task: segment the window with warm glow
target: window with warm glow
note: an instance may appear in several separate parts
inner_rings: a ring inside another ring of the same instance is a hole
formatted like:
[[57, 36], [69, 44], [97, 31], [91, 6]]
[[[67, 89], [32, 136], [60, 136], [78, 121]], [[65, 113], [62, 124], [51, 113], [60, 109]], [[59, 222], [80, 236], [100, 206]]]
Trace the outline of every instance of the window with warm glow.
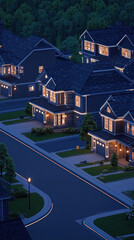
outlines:
[[77, 96], [76, 94], [75, 99], [75, 105], [78, 107], [80, 107], [81, 103], [80, 105], [80, 96]]
[[88, 64], [89, 63], [89, 59], [87, 57], [86, 59], [86, 63]]
[[113, 129], [113, 122], [110, 118], [109, 121], [109, 131], [111, 131], [112, 133]]
[[110, 113], [111, 113], [111, 111], [109, 107], [107, 107], [107, 112]]
[[132, 126], [132, 135], [134, 135], [134, 126]]
[[66, 115], [64, 114], [62, 114], [62, 125], [65, 125], [65, 121]]
[[35, 91], [35, 85], [29, 85], [29, 91]]
[[127, 123], [127, 133], [129, 133], [130, 129], [130, 125], [131, 124]]
[[94, 52], [94, 43], [90, 42], [85, 40], [84, 43], [84, 49], [89, 51]]
[[131, 51], [127, 49], [122, 48], [122, 56], [123, 56], [130, 59], [131, 57]]
[[66, 93], [64, 93], [64, 103], [66, 106], [67, 102]]
[[44, 68], [43, 66], [39, 66], [39, 73], [43, 73], [42, 72]]
[[58, 114], [58, 125], [61, 125], [61, 114]]
[[107, 56], [109, 55], [109, 52], [108, 47], [103, 46], [99, 45], [99, 54]]
[[45, 96], [46, 94], [45, 95], [46, 89], [46, 88], [47, 87], [43, 86], [42, 95]]
[[56, 102], [56, 96], [54, 92], [50, 91], [50, 101], [55, 102]]
[[108, 129], [108, 118], [104, 118], [104, 127], [107, 131]]
[[19, 73], [22, 73], [20, 74], [24, 73], [24, 68], [25, 67], [21, 66], [19, 68]]

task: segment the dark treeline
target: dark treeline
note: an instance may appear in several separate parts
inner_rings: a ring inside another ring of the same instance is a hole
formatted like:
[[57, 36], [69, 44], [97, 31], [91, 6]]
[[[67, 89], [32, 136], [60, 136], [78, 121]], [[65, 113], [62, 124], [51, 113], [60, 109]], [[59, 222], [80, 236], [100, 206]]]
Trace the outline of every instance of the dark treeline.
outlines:
[[5, 26], [12, 31], [24, 37], [32, 35], [43, 37], [61, 49], [66, 49], [70, 50], [74, 52], [78, 52], [79, 48], [79, 37], [82, 32], [86, 29], [96, 29], [105, 28], [110, 25], [115, 25], [117, 21], [124, 25], [129, 25], [134, 27], [134, 0], [0, 0], [0, 17]]

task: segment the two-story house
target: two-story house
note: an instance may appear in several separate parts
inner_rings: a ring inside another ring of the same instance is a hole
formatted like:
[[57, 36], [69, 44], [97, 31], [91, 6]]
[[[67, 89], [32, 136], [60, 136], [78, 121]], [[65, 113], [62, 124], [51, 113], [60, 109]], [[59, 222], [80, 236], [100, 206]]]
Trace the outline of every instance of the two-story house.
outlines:
[[105, 62], [103, 61], [108, 61], [113, 66], [119, 70], [123, 72], [126, 65], [132, 61], [134, 60], [134, 28], [127, 26], [112, 26], [105, 29], [99, 30], [85, 30], [80, 37], [81, 39], [81, 50], [80, 54], [82, 54], [83, 63], [93, 63], [98, 61]]
[[59, 127], [66, 127], [70, 126], [79, 128], [84, 116], [90, 111], [93, 115], [94, 119], [97, 123], [98, 127], [100, 127], [101, 120], [100, 122], [99, 110], [101, 106], [112, 93], [134, 91], [134, 83], [121, 73], [105, 63], [105, 71], [104, 69], [104, 65], [100, 63], [94, 65], [90, 70], [87, 64], [77, 64], [65, 59], [57, 58], [51, 65], [47, 66], [44, 70], [40, 75], [39, 80], [41, 81], [42, 89], [42, 95], [40, 98], [29, 101], [32, 106], [32, 113], [33, 117], [41, 122], [45, 125], [50, 125], [56, 128]]
[[31, 36], [25, 39], [12, 33], [12, 32], [6, 29], [0, 24], [0, 94], [8, 97], [17, 98], [40, 96], [41, 92], [40, 82], [38, 79], [38, 75], [43, 71], [44, 67], [49, 65], [54, 61], [56, 56], [65, 56], [58, 49], [48, 42], [43, 38], [39, 38], [34, 36]]
[[110, 159], [114, 151], [115, 152], [116, 152], [119, 159], [124, 159], [131, 162], [134, 162], [134, 92], [130, 92], [126, 93], [114, 94], [110, 96], [100, 109], [100, 113], [102, 121], [102, 130], [98, 131], [88, 132], [91, 137], [91, 146], [93, 151], [101, 155], [106, 159]]

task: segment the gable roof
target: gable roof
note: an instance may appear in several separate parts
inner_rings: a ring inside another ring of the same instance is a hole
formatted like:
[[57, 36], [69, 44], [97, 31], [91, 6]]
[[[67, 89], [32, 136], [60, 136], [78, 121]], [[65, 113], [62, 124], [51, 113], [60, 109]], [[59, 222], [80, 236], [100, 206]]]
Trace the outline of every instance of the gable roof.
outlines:
[[109, 27], [105, 29], [95, 30], [88, 30], [89, 35], [91, 36], [95, 43], [97, 43], [108, 46], [112, 46], [117, 45], [117, 44], [123, 37], [126, 33], [129, 36], [131, 36], [131, 40], [134, 44], [134, 28], [127, 26], [109, 26]]
[[24, 38], [13, 33], [7, 29], [1, 24], [0, 25], [0, 38], [2, 47], [0, 50], [0, 55], [2, 58], [5, 64], [8, 63], [9, 65], [9, 63], [17, 65], [23, 59], [33, 50], [45, 48], [51, 48], [55, 49], [56, 53], [63, 55], [58, 49], [48, 42], [43, 38], [40, 38], [35, 36], [31, 36], [27, 38]]
[[125, 48], [130, 50], [134, 50], [134, 45], [128, 36], [125, 34], [123, 38], [121, 39], [117, 45], [122, 48]]
[[129, 92], [127, 93], [123, 93], [112, 95], [107, 101], [116, 115], [118, 117], [122, 117], [129, 111], [130, 111], [134, 112], [134, 92]]

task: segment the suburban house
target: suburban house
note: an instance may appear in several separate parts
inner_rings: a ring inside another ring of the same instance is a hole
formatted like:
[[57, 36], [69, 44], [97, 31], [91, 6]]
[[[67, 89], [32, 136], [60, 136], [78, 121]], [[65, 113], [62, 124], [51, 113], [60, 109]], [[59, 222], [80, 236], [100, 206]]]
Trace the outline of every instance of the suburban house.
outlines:
[[38, 75], [43, 71], [44, 67], [49, 65], [55, 60], [56, 56], [65, 56], [58, 49], [48, 42], [43, 38], [35, 37], [36, 36], [31, 36], [25, 39], [12, 33], [12, 32], [4, 28], [2, 24], [0, 24], [0, 94], [8, 97], [17, 98], [40, 96], [41, 90], [40, 82], [38, 79]]
[[81, 124], [83, 118], [88, 112], [92, 113], [94, 119], [97, 123], [98, 127], [100, 127], [100, 119], [99, 110], [102, 105], [106, 100], [112, 93], [134, 91], [134, 83], [129, 78], [125, 76], [114, 68], [110, 66], [106, 63], [97, 63], [91, 67], [86, 64], [76, 64], [71, 61], [64, 59], [58, 57], [53, 63], [45, 68], [38, 78], [41, 82], [42, 88], [42, 96], [37, 99], [31, 100], [30, 103], [32, 106], [32, 117], [41, 122], [45, 125], [50, 125], [56, 128], [62, 128], [71, 126], [74, 127], [79, 128]]
[[85, 30], [80, 37], [81, 39], [81, 49], [80, 54], [82, 54], [83, 63], [94, 63], [98, 61], [105, 62], [103, 61], [108, 61], [113, 66], [122, 72], [123, 72], [125, 67], [131, 62], [134, 61], [134, 28], [127, 26], [111, 26], [107, 28], [100, 30]]
[[4, 221], [8, 220], [9, 216], [8, 205], [8, 201], [10, 197], [5, 188], [3, 184], [0, 183], [0, 224], [2, 220], [3, 221]]
[[129, 93], [112, 94], [102, 106], [100, 109], [100, 113], [102, 121], [102, 130], [98, 131], [88, 132], [91, 137], [91, 146], [93, 151], [101, 155], [106, 159], [110, 159], [114, 151], [115, 152], [116, 152], [119, 159], [125, 159], [125, 160], [130, 162], [134, 162], [134, 92], [127, 92]]

